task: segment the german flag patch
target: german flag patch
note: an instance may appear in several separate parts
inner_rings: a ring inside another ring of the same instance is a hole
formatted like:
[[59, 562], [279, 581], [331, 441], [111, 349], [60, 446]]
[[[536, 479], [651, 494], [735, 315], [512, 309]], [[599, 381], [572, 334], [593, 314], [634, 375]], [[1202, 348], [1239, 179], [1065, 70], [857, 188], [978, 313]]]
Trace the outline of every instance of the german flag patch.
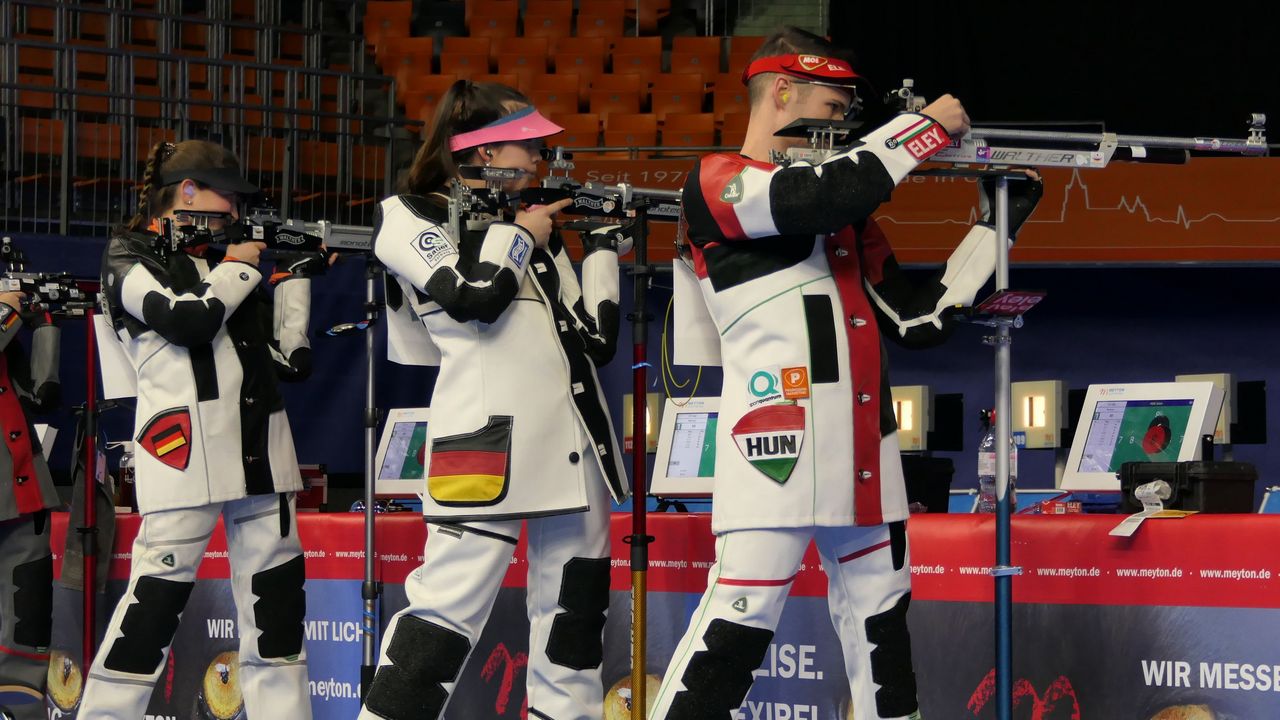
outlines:
[[8, 331], [16, 324], [19, 319], [20, 315], [18, 311], [4, 304], [0, 303], [0, 331]]
[[185, 406], [164, 411], [156, 415], [148, 422], [139, 435], [137, 441], [146, 451], [162, 463], [179, 470], [185, 470], [189, 464], [191, 445], [191, 420], [189, 411]]
[[435, 501], [444, 506], [481, 506], [497, 504], [506, 496], [508, 486], [511, 434], [513, 418], [509, 416], [491, 416], [486, 426], [477, 432], [434, 439], [432, 444], [427, 484], [428, 492]]

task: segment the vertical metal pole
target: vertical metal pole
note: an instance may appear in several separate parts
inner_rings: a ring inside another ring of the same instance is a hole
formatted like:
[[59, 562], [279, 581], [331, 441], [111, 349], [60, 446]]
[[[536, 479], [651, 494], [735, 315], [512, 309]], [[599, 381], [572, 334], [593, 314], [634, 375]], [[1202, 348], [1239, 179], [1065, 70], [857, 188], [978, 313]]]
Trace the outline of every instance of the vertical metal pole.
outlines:
[[87, 390], [84, 420], [85, 433], [83, 446], [84, 484], [83, 524], [80, 530], [83, 561], [83, 612], [82, 667], [86, 673], [92, 665], [96, 641], [96, 563], [97, 547], [96, 502], [97, 498], [96, 457], [96, 342], [94, 312], [93, 307], [86, 310], [86, 364]]
[[300, 149], [298, 145], [299, 139], [298, 126], [299, 116], [297, 98], [297, 72], [292, 69], [286, 70], [285, 92], [286, 96], [285, 101], [286, 107], [283, 111], [286, 115], [287, 125], [281, 196], [280, 207], [284, 217], [289, 217], [291, 210], [293, 190], [297, 173], [297, 157]]
[[[74, 163], [72, 151], [77, 122], [76, 97], [72, 91], [62, 94], [64, 129], [62, 137], [62, 166], [58, 181], [59, 185], [59, 233], [65, 236], [69, 234], [70, 211], [73, 200], [71, 178], [74, 171]], [[74, 88], [74, 68], [76, 64], [76, 52], [73, 46], [58, 54], [61, 61], [59, 71], [63, 88]]]
[[[1010, 566], [1010, 532], [1011, 510], [1009, 493], [1011, 426], [1011, 384], [1010, 323], [1000, 322], [997, 327], [995, 354], [996, 458], [997, 528], [996, 537], [995, 612], [997, 720], [1012, 720], [1012, 575], [1001, 571]], [[996, 292], [1009, 288], [1009, 267], [1008, 178], [1000, 177], [997, 182], [996, 197]]]
[[375, 579], [375, 521], [374, 502], [376, 435], [378, 420], [375, 395], [374, 321], [377, 317], [378, 306], [375, 301], [375, 278], [378, 274], [376, 262], [370, 253], [366, 261], [366, 320], [370, 323], [365, 330], [366, 370], [366, 406], [364, 415], [365, 435], [365, 485], [364, 490], [365, 518], [365, 564], [362, 591], [363, 604], [362, 635], [361, 700], [366, 698], [376, 669], [377, 657], [377, 607], [381, 584]]
[[[17, 113], [17, 90], [6, 88], [0, 91], [0, 111], [3, 115], [7, 136], [2, 149], [4, 168], [18, 168], [18, 175], [22, 174], [17, 161], [17, 147], [21, 142], [21, 133]], [[14, 186], [15, 181], [7, 175], [3, 185], [3, 198], [0, 202], [3, 208], [4, 230], [17, 226], [13, 224], [20, 215], [15, 211], [16, 202], [10, 200], [17, 190]], [[0, 69], [0, 78], [6, 83], [16, 83], [17, 48], [16, 44], [6, 44], [0, 47], [0, 55], [5, 61]], [[0, 2], [0, 37], [13, 38], [10, 2]]]
[[632, 322], [633, 330], [633, 407], [632, 430], [633, 445], [632, 496], [632, 534], [629, 539], [633, 613], [631, 687], [632, 695], [632, 720], [646, 720], [647, 686], [646, 677], [648, 545], [651, 539], [647, 533], [647, 423], [647, 286], [650, 268], [647, 263], [647, 221], [643, 207], [639, 212], [634, 247], [635, 254]]

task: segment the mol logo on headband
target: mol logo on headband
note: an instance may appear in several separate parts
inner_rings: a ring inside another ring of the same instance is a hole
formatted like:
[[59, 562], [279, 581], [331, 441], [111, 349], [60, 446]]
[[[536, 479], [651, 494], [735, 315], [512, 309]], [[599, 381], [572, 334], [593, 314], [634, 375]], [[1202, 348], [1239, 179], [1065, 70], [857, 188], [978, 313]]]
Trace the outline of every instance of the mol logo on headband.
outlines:
[[807, 71], [811, 71], [828, 63], [825, 57], [810, 55], [802, 55], [797, 58], [800, 66]]
[[760, 407], [742, 416], [732, 429], [731, 433], [740, 452], [752, 466], [777, 483], [784, 484], [789, 478], [799, 457], [805, 432], [805, 409], [798, 405], [784, 404]]
[[853, 87], [858, 76], [847, 62], [838, 59], [808, 54], [800, 55], [783, 55], [764, 57], [751, 62], [743, 73], [742, 79], [744, 84], [757, 74], [773, 72], [799, 77], [808, 81], [843, 87]]

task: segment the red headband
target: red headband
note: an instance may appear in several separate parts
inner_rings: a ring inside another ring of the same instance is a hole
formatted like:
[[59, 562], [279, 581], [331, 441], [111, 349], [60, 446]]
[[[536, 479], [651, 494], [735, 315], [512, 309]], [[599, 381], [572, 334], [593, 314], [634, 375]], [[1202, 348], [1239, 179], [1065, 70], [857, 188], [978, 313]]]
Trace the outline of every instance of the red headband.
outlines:
[[744, 71], [742, 78], [744, 85], [754, 76], [762, 73], [773, 72], [784, 74], [813, 82], [852, 88], [860, 77], [855, 73], [846, 61], [809, 54], [785, 55], [765, 57], [751, 62]]

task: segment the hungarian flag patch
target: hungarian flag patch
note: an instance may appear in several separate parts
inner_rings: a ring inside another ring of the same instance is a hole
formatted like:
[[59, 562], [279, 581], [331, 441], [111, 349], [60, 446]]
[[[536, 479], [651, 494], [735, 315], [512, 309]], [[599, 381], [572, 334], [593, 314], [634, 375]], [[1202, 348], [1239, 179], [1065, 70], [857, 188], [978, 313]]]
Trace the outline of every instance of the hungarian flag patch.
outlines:
[[789, 478], [799, 457], [805, 431], [805, 408], [790, 403], [766, 406], [755, 409], [740, 418], [731, 431], [738, 448], [748, 462], [765, 475], [779, 484], [784, 484]]
[[434, 439], [432, 444], [427, 484], [429, 494], [438, 503], [445, 506], [479, 506], [496, 504], [506, 496], [513, 417], [507, 416], [491, 416], [487, 425], [477, 432]]
[[191, 447], [191, 417], [187, 408], [182, 407], [164, 411], [153, 417], [142, 430], [137, 441], [147, 452], [164, 464], [179, 470], [185, 470], [189, 463]]

